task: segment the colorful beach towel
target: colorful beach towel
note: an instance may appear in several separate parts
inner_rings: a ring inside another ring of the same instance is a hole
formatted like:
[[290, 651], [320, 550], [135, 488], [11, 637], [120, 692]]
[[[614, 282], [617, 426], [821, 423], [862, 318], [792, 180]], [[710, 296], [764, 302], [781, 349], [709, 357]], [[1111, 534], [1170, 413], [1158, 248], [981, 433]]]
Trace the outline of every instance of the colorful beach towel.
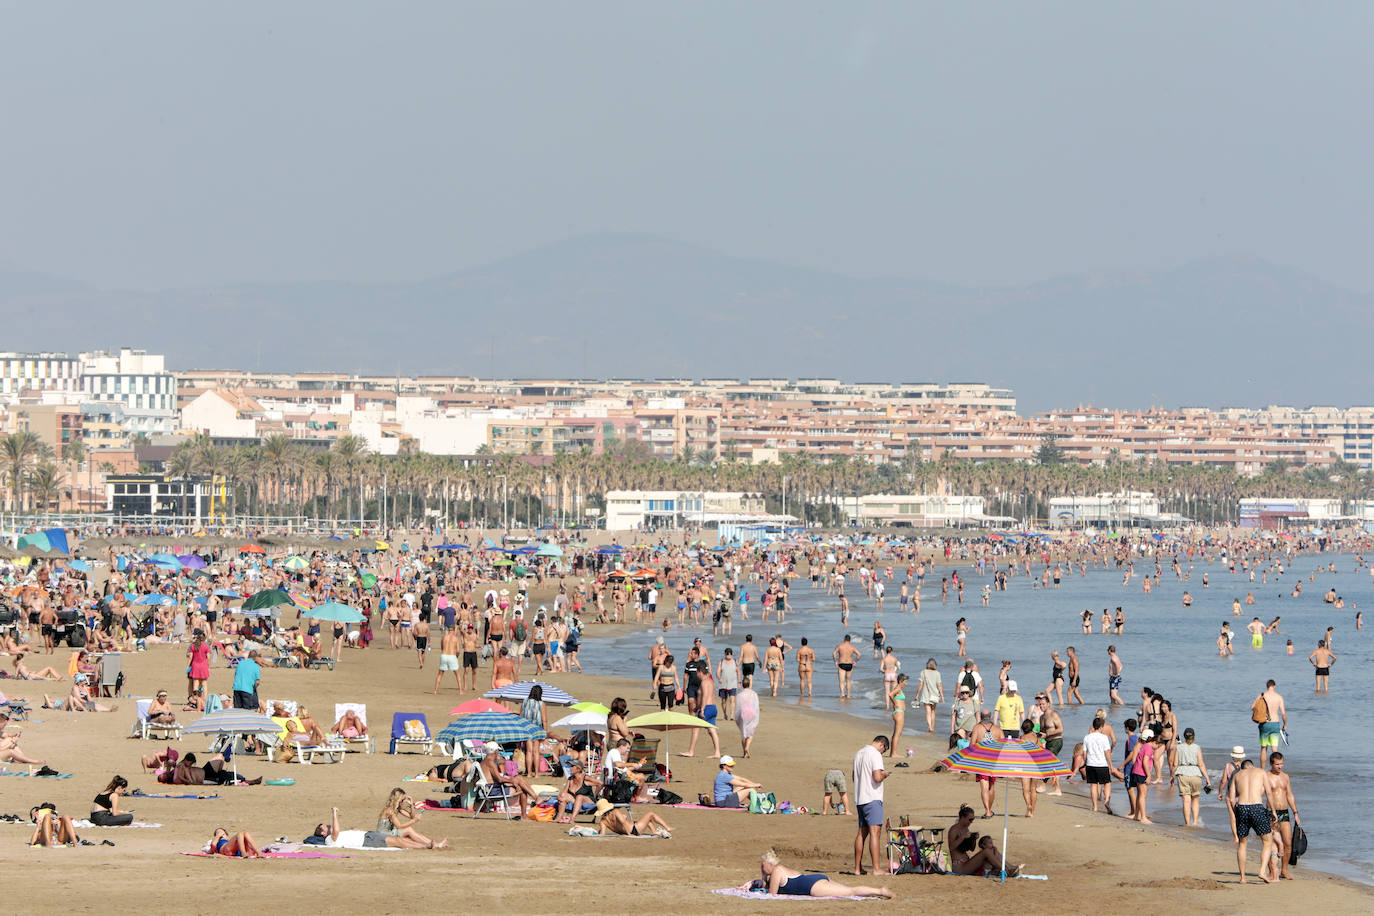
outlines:
[[[288, 852], [264, 852], [261, 857], [266, 858], [307, 859], [344, 859], [352, 856], [323, 853], [311, 851], [292, 851]], [[202, 850], [193, 852], [181, 852], [182, 856], [228, 859], [237, 859], [241, 857], [214, 855]]]
[[68, 773], [46, 774], [42, 775], [25, 772], [15, 771], [3, 771], [0, 775], [7, 776], [24, 777], [41, 778], [64, 779], [73, 778], [74, 774]]
[[665, 806], [684, 809], [704, 810], [722, 812], [746, 812], [747, 808], [733, 808], [708, 806], [692, 803], [680, 803], [678, 804]]
[[138, 822], [136, 821], [126, 825], [116, 826], [97, 825], [85, 819], [73, 820], [73, 825], [79, 829], [116, 829], [139, 828], [160, 828], [164, 826], [159, 823], [147, 822]]
[[794, 901], [851, 900], [878, 900], [883, 898], [859, 896], [818, 897], [774, 894], [750, 890], [750, 883], [738, 887], [712, 890], [712, 893], [720, 895], [744, 898], [752, 900]]
[[218, 794], [203, 795], [189, 794], [149, 793], [136, 789], [129, 793], [130, 797], [143, 798], [174, 799], [186, 799], [207, 800], [221, 798]]

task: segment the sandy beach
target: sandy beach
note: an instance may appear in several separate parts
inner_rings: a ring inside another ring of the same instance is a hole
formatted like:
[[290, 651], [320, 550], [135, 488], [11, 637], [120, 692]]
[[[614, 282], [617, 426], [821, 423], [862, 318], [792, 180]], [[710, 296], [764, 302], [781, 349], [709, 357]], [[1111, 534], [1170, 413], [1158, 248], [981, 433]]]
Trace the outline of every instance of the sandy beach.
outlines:
[[[250, 861], [185, 857], [200, 848], [216, 825], [250, 832], [262, 844], [283, 836], [297, 842], [338, 805], [344, 828], [371, 828], [390, 788], [404, 785], [419, 800], [432, 785], [406, 782], [439, 758], [353, 754], [338, 765], [270, 764], [258, 756], [240, 759], [242, 773], [296, 778], [294, 787], [207, 787], [219, 800], [130, 799], [137, 820], [160, 823], [161, 829], [88, 829], [85, 837], [117, 845], [53, 850], [25, 848], [29, 827], [5, 827], [7, 857], [22, 862], [23, 885], [12, 890], [14, 903], [35, 912], [107, 909], [112, 895], [142, 907], [198, 912], [222, 910], [236, 880], [258, 901], [284, 900], [346, 912], [495, 907], [513, 913], [583, 909], [641, 913], [670, 900], [713, 911], [759, 912], [774, 904], [715, 896], [709, 891], [742, 884], [758, 874], [758, 854], [772, 845], [786, 864], [845, 880], [852, 867], [854, 818], [795, 814], [761, 815], [703, 810], [658, 809], [673, 827], [673, 839], [575, 839], [553, 824], [440, 812], [427, 813], [418, 827], [435, 838], [448, 837], [455, 848], [439, 851], [337, 851], [350, 858]], [[1034, 907], [1184, 908], [1205, 913], [1310, 907], [1324, 913], [1366, 912], [1371, 900], [1370, 889], [1300, 867], [1295, 881], [1275, 886], [1238, 886], [1233, 849], [1090, 813], [1077, 792], [1042, 800], [1034, 820], [1021, 817], [1019, 790], [1013, 800], [1009, 859], [1048, 881], [899, 876], [890, 879], [895, 901], [829, 904], [908, 913], [916, 900], [924, 907], [994, 907], [1006, 903]], [[0, 778], [0, 811], [24, 814], [40, 801], [54, 801], [62, 812], [81, 817], [114, 772], [128, 777], [132, 788], [160, 791], [137, 759], [160, 745], [128, 738], [134, 701], [125, 697], [114, 714], [78, 714], [36, 709], [33, 723], [23, 723], [23, 746], [74, 779]], [[413, 651], [347, 650], [337, 671], [264, 670], [262, 697], [298, 699], [326, 720], [336, 701], [365, 701], [381, 752], [393, 710], [423, 711], [436, 731], [463, 697], [450, 688], [433, 697], [434, 655], [424, 671], [417, 670]], [[753, 759], [741, 760], [736, 772], [765, 783], [780, 801], [818, 808], [824, 771], [834, 766], [849, 771], [855, 750], [874, 736], [872, 723], [765, 702]], [[942, 748], [908, 735], [893, 761], [911, 763], [886, 783], [887, 813], [922, 825], [949, 826], [960, 802], [977, 803], [974, 782], [926, 772]], [[181, 687], [185, 656], [178, 646], [157, 646], [125, 659], [130, 692], [139, 696]], [[645, 684], [589, 676], [552, 675], [545, 678], [584, 699], [628, 698], [633, 716], [651, 709]], [[674, 788], [690, 800], [709, 789], [715, 761], [673, 757]], [[42, 682], [8, 682], [5, 691], [41, 704]], [[739, 751], [733, 723], [722, 722], [722, 750]], [[231, 670], [214, 667], [211, 689], [228, 691]], [[183, 751], [202, 751], [208, 741], [196, 735], [176, 744]], [[999, 838], [1001, 821], [977, 822]], [[599, 641], [590, 632], [584, 654], [596, 653]], [[684, 749], [686, 733], [673, 733], [672, 748]], [[82, 865], [82, 880], [73, 881], [74, 859]], [[61, 669], [66, 650], [52, 657]]]

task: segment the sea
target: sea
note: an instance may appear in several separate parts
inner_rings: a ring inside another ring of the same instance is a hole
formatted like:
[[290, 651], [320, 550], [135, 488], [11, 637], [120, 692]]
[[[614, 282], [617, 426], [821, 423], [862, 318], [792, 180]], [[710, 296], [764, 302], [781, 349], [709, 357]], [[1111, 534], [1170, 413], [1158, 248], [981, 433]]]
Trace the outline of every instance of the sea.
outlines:
[[[1022, 574], [981, 607], [982, 590], [993, 578], [967, 565], [956, 567], [966, 583], [962, 605], [953, 591], [942, 605], [939, 582], [952, 568], [939, 566], [926, 575], [919, 615], [897, 607], [903, 569], [896, 569], [881, 614], [852, 579], [845, 587], [851, 604], [848, 626], [841, 623], [838, 599], [799, 576], [793, 582], [785, 624], [759, 622], [759, 582], [748, 582], [751, 621], [735, 617], [732, 636], [711, 636], [711, 627], [673, 626], [665, 637], [681, 668], [694, 637], [701, 636], [716, 663], [727, 645], [738, 650], [748, 632], [762, 648], [776, 632], [795, 648], [805, 636], [819, 655], [812, 700], [798, 699], [794, 655], [788, 654], [786, 688], [772, 699], [761, 667], [755, 686], [763, 700], [759, 740], [769, 740], [766, 725], [769, 705], [803, 705], [889, 723], [871, 640], [874, 619], [880, 619], [905, 671], [914, 682], [930, 657], [936, 660], [949, 699], [961, 661], [957, 656], [956, 620], [968, 618], [967, 651], [984, 678], [987, 705], [996, 699], [1000, 662], [1005, 658], [1027, 704], [1051, 681], [1051, 651], [1075, 646], [1081, 663], [1083, 707], [1064, 706], [1065, 756], [1088, 731], [1094, 709], [1107, 705], [1107, 645], [1115, 645], [1125, 667], [1120, 695], [1127, 705], [1108, 711], [1120, 739], [1146, 685], [1170, 700], [1182, 729], [1193, 727], [1215, 785], [1234, 745], [1242, 745], [1258, 766], [1257, 728], [1250, 720], [1250, 705], [1271, 677], [1287, 703], [1289, 746], [1282, 748], [1310, 845], [1301, 864], [1374, 886], [1374, 848], [1366, 815], [1374, 809], [1374, 740], [1360, 728], [1374, 729], [1374, 629], [1355, 630], [1355, 613], [1363, 605], [1374, 611], [1374, 578], [1350, 554], [1317, 553], [1298, 555], [1281, 575], [1229, 571], [1218, 559], [1179, 560], [1187, 580], [1180, 581], [1165, 558], [1159, 584], [1147, 595], [1140, 584], [1154, 562], [1137, 560], [1135, 577], [1123, 587], [1123, 570], [1099, 568], [1064, 575], [1058, 588], [1037, 588]], [[580, 658], [589, 673], [645, 680], [648, 648], [662, 630], [636, 627], [586, 644]], [[830, 653], [847, 632], [863, 651], [851, 700], [840, 700]], [[1150, 789], [1149, 816], [1164, 830], [1183, 823], [1180, 803], [1166, 780]], [[1308, 657], [1328, 627], [1335, 627], [1330, 693], [1317, 694]], [[1230, 844], [1229, 821], [1218, 795], [1202, 799], [1203, 834]], [[1252, 648], [1245, 627], [1255, 615], [1266, 624], [1280, 616], [1279, 632], [1265, 636], [1262, 649]], [[1122, 635], [1100, 633], [1101, 610], [1121, 606], [1127, 618]], [[1235, 631], [1234, 656], [1220, 659], [1215, 641], [1223, 620]], [[909, 708], [904, 734], [925, 734], [924, 712]], [[946, 735], [949, 705], [938, 709], [936, 736]], [[1341, 610], [1322, 600], [1331, 587], [1345, 600]], [[1093, 610], [1092, 634], [1082, 634], [1081, 613]], [[1126, 804], [1119, 784], [1112, 801], [1119, 812]], [[1232, 615], [1232, 601], [1242, 599], [1241, 616]], [[1181, 604], [1185, 589], [1194, 599], [1190, 609]], [[1249, 591], [1256, 597], [1253, 607], [1243, 604]], [[1301, 596], [1290, 595], [1299, 580]]]

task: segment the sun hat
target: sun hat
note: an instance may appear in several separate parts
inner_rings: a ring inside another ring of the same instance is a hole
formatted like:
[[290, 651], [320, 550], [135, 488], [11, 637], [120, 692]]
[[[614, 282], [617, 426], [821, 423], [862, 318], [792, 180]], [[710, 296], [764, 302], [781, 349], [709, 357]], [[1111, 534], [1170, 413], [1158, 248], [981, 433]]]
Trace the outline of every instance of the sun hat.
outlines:
[[735, 766], [735, 759], [730, 755], [722, 755], [719, 759], [719, 766]]
[[599, 822], [604, 815], [616, 807], [608, 800], [604, 798], [596, 800], [595, 811], [593, 816], [595, 822]]
[[484, 750], [488, 752], [499, 752], [501, 748], [499, 744], [493, 741], [488, 741], [484, 746]]
[[1238, 745], [1233, 747], [1231, 753], [1231, 758], [1237, 760], [1244, 759], [1246, 755], [1243, 746]]

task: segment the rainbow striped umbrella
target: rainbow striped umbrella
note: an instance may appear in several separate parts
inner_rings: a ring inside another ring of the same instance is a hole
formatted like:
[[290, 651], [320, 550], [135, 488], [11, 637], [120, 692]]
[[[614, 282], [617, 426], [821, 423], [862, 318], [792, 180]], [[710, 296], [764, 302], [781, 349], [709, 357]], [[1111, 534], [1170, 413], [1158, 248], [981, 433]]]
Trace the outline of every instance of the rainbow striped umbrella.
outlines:
[[[1071, 770], [1051, 752], [1033, 742], [1017, 738], [997, 739], [989, 737], [978, 743], [954, 752], [944, 759], [944, 763], [952, 769], [986, 776], [1035, 779], [1069, 775]], [[1001, 879], [1006, 880], [1006, 858], [1010, 792], [1004, 800], [1004, 823]]]

